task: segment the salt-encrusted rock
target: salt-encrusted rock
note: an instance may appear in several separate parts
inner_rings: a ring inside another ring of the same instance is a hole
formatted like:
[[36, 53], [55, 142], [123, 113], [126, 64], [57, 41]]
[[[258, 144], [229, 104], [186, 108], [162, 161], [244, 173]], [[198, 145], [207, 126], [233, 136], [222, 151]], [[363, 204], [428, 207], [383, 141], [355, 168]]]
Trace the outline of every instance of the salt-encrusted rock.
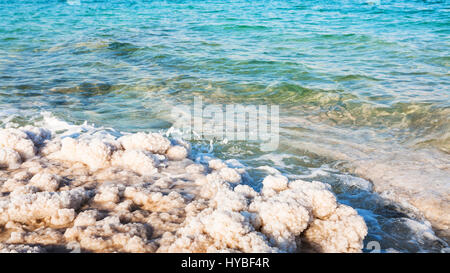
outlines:
[[38, 173], [41, 172], [45, 171], [46, 168], [44, 163], [42, 161], [36, 160], [30, 160], [22, 163], [21, 168], [27, 170], [28, 173], [33, 175]]
[[363, 240], [367, 233], [367, 227], [362, 217], [358, 215], [354, 209], [345, 205], [339, 205], [334, 214], [332, 214], [326, 219], [320, 219], [316, 218], [305, 233], [305, 239], [310, 244], [319, 252], [360, 252], [363, 247]]
[[14, 150], [10, 148], [0, 148], [0, 169], [2, 168], [13, 169], [17, 169], [21, 165], [22, 161], [20, 154]]
[[124, 193], [124, 197], [131, 200], [136, 204], [144, 208], [145, 210], [166, 212], [172, 210], [176, 210], [183, 209], [185, 205], [185, 200], [182, 195], [175, 191], [173, 191], [166, 195], [158, 191], [154, 191], [151, 189], [145, 187], [145, 185], [139, 185], [137, 186], [126, 187]]
[[310, 207], [311, 207], [301, 195], [297, 195], [294, 191], [286, 190], [279, 194], [273, 195], [267, 198], [264, 195], [256, 197], [249, 207], [249, 211], [255, 213], [257, 220], [261, 225], [261, 231], [268, 236], [272, 244], [287, 252], [295, 252], [297, 249], [295, 238], [301, 234], [308, 226], [311, 219]]
[[226, 168], [227, 166], [222, 160], [218, 159], [213, 159], [208, 162], [209, 168], [213, 169], [214, 170], [219, 170], [223, 168]]
[[166, 153], [167, 157], [171, 160], [181, 160], [185, 159], [188, 155], [188, 151], [185, 147], [177, 145], [169, 148]]
[[66, 230], [64, 236], [67, 241], [75, 241], [79, 243], [82, 248], [88, 250], [96, 252], [114, 252], [118, 251], [125, 252], [155, 252], [155, 246], [147, 239], [151, 237], [151, 230], [143, 224], [139, 223], [131, 223], [125, 224], [121, 223], [119, 218], [114, 216], [110, 216], [89, 225], [77, 225]]
[[262, 192], [264, 196], [269, 196], [274, 195], [279, 192], [288, 188], [288, 179], [285, 177], [281, 175], [276, 176], [270, 175], [266, 177], [265, 177], [263, 181], [263, 187]]
[[61, 178], [58, 176], [50, 173], [44, 172], [40, 172], [42, 173], [38, 173], [32, 177], [29, 183], [29, 185], [35, 186], [43, 191], [51, 191], [49, 192], [56, 191], [59, 187], [61, 182]]
[[156, 173], [159, 162], [158, 158], [154, 155], [148, 152], [144, 151], [130, 150], [120, 151], [114, 153], [112, 157], [111, 162], [112, 166], [120, 167], [129, 169], [134, 171], [141, 175], [151, 175]]
[[86, 226], [95, 225], [98, 218], [100, 214], [99, 213], [97, 210], [89, 210], [79, 213], [74, 222], [74, 226]]
[[16, 231], [11, 232], [10, 237], [7, 242], [10, 243], [25, 243], [35, 245], [33, 244], [48, 245], [53, 245], [58, 244], [63, 242], [63, 235], [60, 231], [55, 229], [42, 227], [32, 231], [27, 231], [20, 229]]
[[219, 170], [219, 174], [223, 180], [224, 180], [231, 183], [237, 183], [241, 182], [241, 176], [236, 170], [231, 168], [225, 167], [226, 168], [222, 168]]
[[93, 139], [89, 141], [83, 140], [78, 140], [71, 138], [64, 138], [61, 142], [61, 149], [54, 153], [49, 156], [50, 158], [75, 162], [80, 162], [86, 164], [90, 169], [94, 171], [103, 168], [108, 167], [111, 156], [116, 147], [115, 147], [109, 143], [101, 141], [100, 139]]
[[40, 191], [39, 188], [35, 187], [31, 185], [18, 185], [20, 186], [16, 186], [10, 193], [9, 197], [12, 198], [18, 197], [29, 194], [33, 194], [38, 192]]
[[314, 217], [322, 219], [327, 217], [335, 212], [337, 206], [337, 202], [336, 198], [331, 191], [331, 185], [316, 181], [312, 182], [307, 182], [299, 180], [289, 182], [289, 189], [306, 200], [310, 204], [312, 212]]
[[45, 130], [30, 128], [0, 130], [0, 166], [10, 169], [0, 173], [0, 239], [2, 251], [42, 251], [26, 245], [63, 245], [68, 249], [98, 252], [302, 252], [301, 241], [305, 241], [317, 251], [347, 252], [360, 251], [367, 229], [364, 222], [354, 209], [338, 204], [329, 186], [320, 182], [290, 181], [277, 171], [263, 180], [263, 189], [259, 192], [241, 182], [249, 178], [244, 166], [235, 160], [224, 161], [205, 157], [196, 163], [187, 157], [190, 147], [179, 141], [172, 141], [158, 134], [137, 133], [124, 136], [116, 140], [113, 136], [81, 135], [78, 139], [53, 137]]
[[218, 210], [214, 210], [209, 208], [202, 211], [197, 215], [186, 220], [188, 224], [177, 232], [177, 235], [170, 238], [164, 238], [169, 242], [160, 248], [160, 251], [167, 252], [273, 252], [277, 250], [270, 246], [264, 236], [260, 232], [255, 232], [248, 218], [244, 215], [237, 212]]
[[60, 139], [52, 139], [48, 141], [47, 141], [43, 147], [41, 147], [40, 152], [41, 155], [43, 156], [47, 156], [51, 154], [55, 153], [61, 150], [62, 144]]
[[141, 133], [132, 134], [124, 136], [118, 139], [118, 140], [126, 150], [145, 150], [157, 154], [164, 154], [169, 148], [171, 143], [168, 139], [159, 134], [155, 133], [148, 133], [148, 134], [140, 132]]
[[38, 246], [32, 246], [20, 244], [4, 244], [0, 243], [0, 253], [44, 253], [48, 252], [43, 248]]
[[61, 142], [61, 150], [55, 153], [50, 155], [50, 158], [62, 160], [66, 160], [76, 162], [80, 162], [86, 164], [90, 169], [94, 171], [99, 169], [108, 167], [110, 163], [112, 153], [119, 148], [112, 143], [95, 138], [90, 140], [78, 140], [71, 138], [64, 138]]
[[76, 215], [76, 210], [85, 202], [90, 198], [90, 193], [83, 189], [74, 189], [74, 190], [59, 192], [40, 192], [11, 195], [9, 202], [0, 202], [0, 225], [4, 225], [9, 221], [18, 222], [27, 225], [33, 225], [38, 221], [57, 226], [60, 225], [65, 225], [73, 221]]
[[205, 172], [205, 167], [203, 165], [199, 164], [191, 164], [185, 168], [186, 172], [192, 174], [200, 174]]
[[104, 184], [106, 185], [101, 185], [97, 191], [97, 193], [94, 198], [95, 203], [96, 202], [103, 203], [118, 203], [123, 195], [123, 191], [125, 190], [125, 186], [123, 185], [109, 184]]
[[214, 184], [214, 194], [210, 198], [209, 205], [215, 208], [223, 210], [239, 212], [243, 211], [247, 211], [249, 201], [246, 196], [239, 191], [234, 191], [228, 183], [224, 183], [220, 181], [212, 181], [209, 183]]

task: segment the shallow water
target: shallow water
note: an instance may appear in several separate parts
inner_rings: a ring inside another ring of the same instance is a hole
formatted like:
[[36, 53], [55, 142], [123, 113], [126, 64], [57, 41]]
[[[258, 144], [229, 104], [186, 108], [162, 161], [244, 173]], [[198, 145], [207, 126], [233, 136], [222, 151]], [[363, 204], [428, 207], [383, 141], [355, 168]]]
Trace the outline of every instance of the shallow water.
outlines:
[[[32, 124], [42, 122], [41, 111], [50, 112], [62, 122], [81, 124], [86, 121], [100, 127], [109, 127], [128, 132], [169, 129], [174, 125], [169, 113], [173, 106], [192, 102], [195, 96], [202, 96], [205, 104], [275, 104], [280, 106], [281, 143], [278, 150], [270, 153], [261, 151], [258, 144], [245, 142], [215, 142], [211, 152], [208, 141], [194, 141], [200, 152], [207, 152], [224, 159], [235, 158], [247, 165], [253, 178], [252, 185], [257, 188], [265, 171], [257, 167], [269, 165], [287, 175], [330, 183], [342, 202], [349, 204], [364, 216], [369, 229], [366, 245], [371, 241], [379, 242], [383, 251], [440, 251], [446, 244], [436, 238], [426, 219], [445, 237], [445, 221], [435, 217], [448, 213], [449, 201], [450, 153], [450, 56], [450, 1], [355, 1], [181, 1], [80, 1], [0, 1], [0, 123]], [[427, 206], [429, 200], [442, 206], [428, 211], [419, 210]], [[426, 196], [403, 193], [418, 190]]]

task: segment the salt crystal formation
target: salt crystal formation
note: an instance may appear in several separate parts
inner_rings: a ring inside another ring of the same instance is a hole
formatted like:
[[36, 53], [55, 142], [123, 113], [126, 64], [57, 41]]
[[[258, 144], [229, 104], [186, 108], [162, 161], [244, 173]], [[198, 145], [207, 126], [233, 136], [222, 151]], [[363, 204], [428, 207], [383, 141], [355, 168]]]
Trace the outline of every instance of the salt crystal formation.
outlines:
[[0, 252], [47, 252], [56, 250], [94, 252], [297, 252], [306, 251], [329, 252], [360, 252], [363, 246], [362, 242], [367, 233], [367, 228], [362, 217], [352, 208], [338, 203], [328, 185], [319, 182], [291, 181], [280, 175], [269, 176], [264, 179], [262, 191], [258, 192], [243, 183], [244, 168], [238, 164], [230, 164], [214, 158], [204, 165], [187, 158], [191, 149], [186, 143], [169, 139], [161, 135], [141, 133], [125, 135], [117, 139], [107, 138], [67, 138], [54, 137], [45, 129], [28, 126], [18, 129], [0, 129]]

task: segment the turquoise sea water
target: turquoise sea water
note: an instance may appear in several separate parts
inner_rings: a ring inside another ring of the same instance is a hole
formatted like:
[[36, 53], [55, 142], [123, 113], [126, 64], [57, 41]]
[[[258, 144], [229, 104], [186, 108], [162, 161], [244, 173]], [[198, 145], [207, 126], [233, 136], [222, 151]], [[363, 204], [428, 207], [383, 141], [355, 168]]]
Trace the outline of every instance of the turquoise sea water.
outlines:
[[[425, 236], [425, 220], [381, 198], [367, 182], [403, 179], [402, 184], [420, 174], [424, 184], [428, 180], [439, 184], [434, 190], [448, 197], [450, 161], [450, 1], [387, 0], [291, 1], [12, 1], [0, 0], [0, 125], [5, 123], [30, 124], [42, 118], [41, 111], [50, 112], [60, 120], [76, 124], [87, 122], [124, 131], [166, 130], [171, 127], [170, 110], [178, 104], [188, 104], [201, 95], [205, 103], [275, 104], [280, 106], [281, 143], [279, 149], [270, 153], [260, 151], [257, 144], [242, 142], [215, 143], [212, 153], [220, 158], [235, 158], [247, 165], [256, 185], [262, 176], [256, 167], [267, 164], [290, 176], [329, 182], [343, 203], [351, 204], [364, 216], [370, 230], [366, 242], [377, 240], [383, 250], [392, 249], [399, 251], [439, 251], [445, 247], [445, 242]], [[196, 141], [200, 150], [208, 143]]]

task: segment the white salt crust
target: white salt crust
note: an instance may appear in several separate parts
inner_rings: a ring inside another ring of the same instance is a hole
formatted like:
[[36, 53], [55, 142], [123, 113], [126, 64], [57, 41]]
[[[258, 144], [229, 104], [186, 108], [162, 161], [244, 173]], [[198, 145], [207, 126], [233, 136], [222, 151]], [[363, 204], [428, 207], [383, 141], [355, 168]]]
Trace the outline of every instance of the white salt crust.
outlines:
[[198, 164], [188, 158], [190, 148], [188, 144], [178, 141], [170, 140], [162, 135], [141, 133], [126, 135], [117, 139], [88, 137], [75, 139], [54, 137], [45, 129], [28, 126], [20, 129], [1, 129], [0, 135], [0, 252], [45, 252], [56, 248], [70, 251], [75, 248], [87, 252], [299, 252], [304, 251], [331, 252], [359, 252], [362, 248], [362, 242], [367, 233], [367, 228], [363, 220], [353, 208], [339, 204], [327, 185], [319, 182], [291, 181], [279, 174], [265, 177], [261, 193], [242, 183], [245, 168], [235, 162], [210, 159], [207, 165]]
[[37, 246], [32, 246], [17, 244], [4, 244], [0, 243], [0, 253], [44, 253], [46, 252], [44, 248]]
[[14, 150], [10, 148], [0, 148], [0, 168], [15, 169], [19, 168], [20, 164], [21, 166], [22, 160], [20, 154]]

